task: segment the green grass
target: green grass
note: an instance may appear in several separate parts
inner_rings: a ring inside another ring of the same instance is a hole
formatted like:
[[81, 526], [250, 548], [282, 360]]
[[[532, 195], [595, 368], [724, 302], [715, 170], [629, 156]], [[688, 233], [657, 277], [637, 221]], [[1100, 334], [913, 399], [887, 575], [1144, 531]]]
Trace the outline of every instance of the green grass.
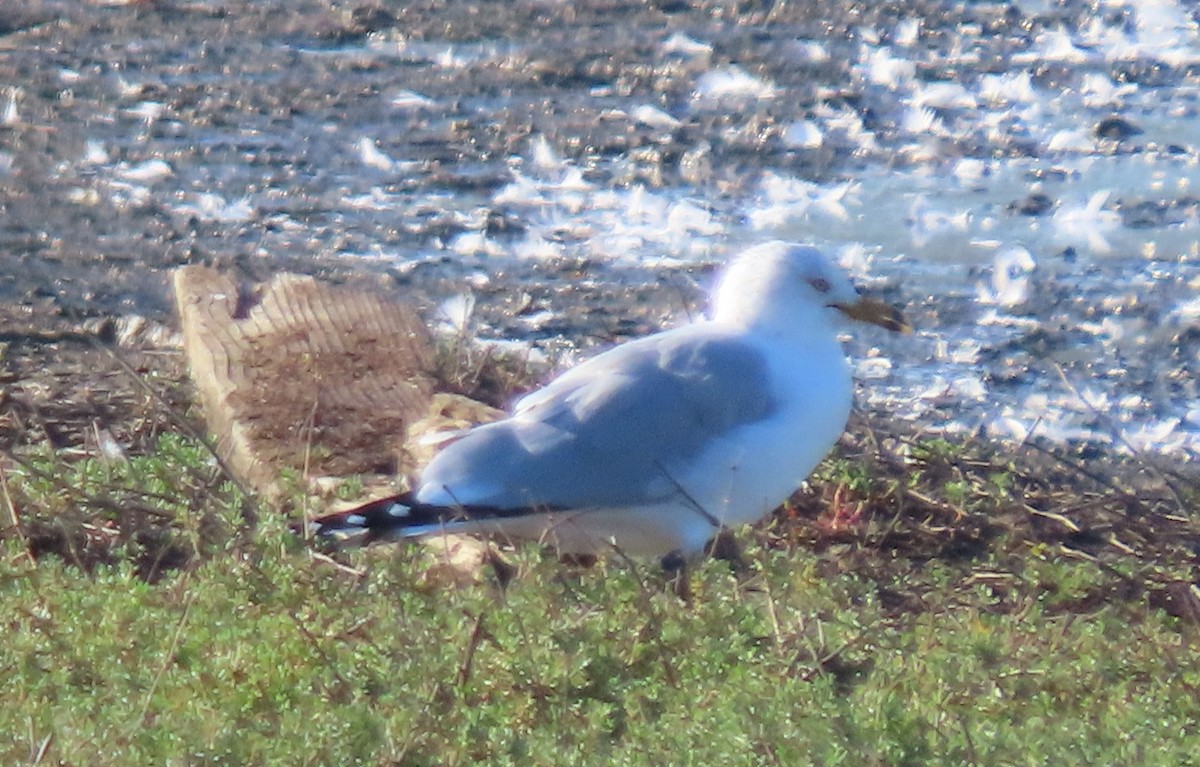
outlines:
[[[213, 471], [202, 449], [177, 436], [166, 436], [153, 453], [115, 466], [42, 453], [7, 471], [3, 487], [22, 525], [5, 533], [0, 585], [7, 623], [0, 658], [0, 764], [388, 764], [873, 765], [978, 764], [1197, 764], [1200, 756], [1200, 649], [1197, 625], [1163, 596], [1197, 574], [1186, 558], [1120, 557], [1087, 553], [1085, 544], [1003, 528], [964, 555], [959, 547], [898, 546], [935, 535], [927, 510], [883, 514], [880, 498], [902, 499], [911, 482], [871, 479], [855, 456], [828, 463], [813, 498], [870, 489], [867, 517], [850, 532], [824, 536], [820, 510], [801, 508], [763, 532], [742, 534], [748, 568], [736, 574], [727, 563], [706, 560], [691, 574], [692, 603], [681, 602], [654, 567], [612, 560], [589, 569], [571, 569], [531, 547], [506, 554], [518, 573], [503, 590], [491, 576], [471, 587], [435, 589], [423, 578], [427, 561], [417, 546], [399, 546], [354, 553], [340, 567], [313, 555], [280, 514], [259, 512]], [[974, 476], [922, 462], [917, 468], [948, 486], [937, 502], [993, 519], [1018, 479], [1002, 467]], [[959, 460], [939, 447], [918, 456], [924, 462]]]

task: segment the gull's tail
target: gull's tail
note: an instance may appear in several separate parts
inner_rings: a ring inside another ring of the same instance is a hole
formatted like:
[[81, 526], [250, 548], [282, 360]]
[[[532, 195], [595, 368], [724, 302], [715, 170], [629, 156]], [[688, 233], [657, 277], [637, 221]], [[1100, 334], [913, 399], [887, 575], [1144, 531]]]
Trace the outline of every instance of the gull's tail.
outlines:
[[316, 538], [334, 543], [339, 546], [368, 545], [376, 542], [415, 537], [440, 531], [453, 532], [456, 516], [461, 523], [462, 511], [418, 502], [408, 492], [379, 499], [351, 509], [317, 518], [310, 523], [310, 529]]

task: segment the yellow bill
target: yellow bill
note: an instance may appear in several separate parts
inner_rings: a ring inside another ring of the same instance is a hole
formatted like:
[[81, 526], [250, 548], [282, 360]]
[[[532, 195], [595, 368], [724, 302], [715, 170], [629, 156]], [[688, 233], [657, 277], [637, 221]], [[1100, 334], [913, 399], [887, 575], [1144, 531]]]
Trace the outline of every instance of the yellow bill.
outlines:
[[902, 333], [909, 333], [913, 330], [900, 311], [891, 305], [881, 300], [863, 296], [852, 304], [835, 304], [836, 308], [852, 319], [882, 327], [890, 331]]

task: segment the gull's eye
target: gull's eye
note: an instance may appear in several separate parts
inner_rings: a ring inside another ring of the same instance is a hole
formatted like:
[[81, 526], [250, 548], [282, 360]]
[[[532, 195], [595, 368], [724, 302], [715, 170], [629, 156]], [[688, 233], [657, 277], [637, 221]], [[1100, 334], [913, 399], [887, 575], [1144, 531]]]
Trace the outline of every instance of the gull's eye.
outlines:
[[817, 277], [809, 280], [811, 286], [821, 294], [828, 293], [832, 287], [829, 281], [821, 277]]

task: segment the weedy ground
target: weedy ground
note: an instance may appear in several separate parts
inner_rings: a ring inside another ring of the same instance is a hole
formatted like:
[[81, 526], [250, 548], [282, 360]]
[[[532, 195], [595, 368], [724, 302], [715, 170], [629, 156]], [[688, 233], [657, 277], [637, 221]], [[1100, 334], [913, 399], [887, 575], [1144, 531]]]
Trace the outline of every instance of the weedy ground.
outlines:
[[[8, 381], [40, 381], [53, 395], [34, 402], [31, 385], [2, 403], [0, 472], [0, 585], [7, 623], [0, 651], [0, 757], [4, 764], [392, 764], [861, 765], [1115, 763], [1178, 765], [1200, 762], [1200, 528], [1196, 479], [1182, 467], [1059, 452], [917, 438], [859, 418], [810, 483], [764, 526], [735, 532], [742, 550], [735, 562], [707, 559], [690, 571], [688, 602], [656, 567], [612, 556], [590, 568], [572, 567], [534, 546], [500, 551], [506, 563], [469, 585], [437, 585], [428, 578], [429, 554], [413, 545], [325, 556], [292, 530], [302, 502], [280, 510], [247, 496], [221, 471], [184, 412], [188, 396], [177, 370], [161, 359], [136, 362], [137, 385], [96, 376], [102, 356], [68, 370], [45, 348], [37, 372], [10, 356]], [[103, 434], [116, 434], [127, 455], [105, 454]], [[81, 368], [94, 375], [81, 390]]]

